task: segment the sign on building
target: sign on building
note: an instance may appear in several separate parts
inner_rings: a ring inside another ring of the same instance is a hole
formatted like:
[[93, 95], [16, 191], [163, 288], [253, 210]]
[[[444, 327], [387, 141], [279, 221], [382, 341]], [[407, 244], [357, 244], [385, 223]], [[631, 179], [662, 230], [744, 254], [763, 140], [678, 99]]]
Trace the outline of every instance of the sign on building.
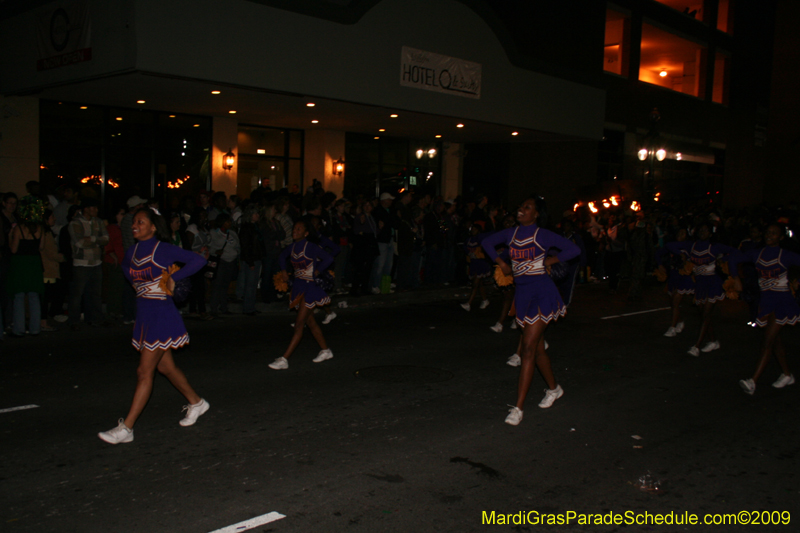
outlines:
[[92, 55], [91, 42], [91, 28], [88, 2], [84, 0], [76, 0], [69, 2], [59, 2], [44, 9], [38, 13], [37, 24], [39, 58], [37, 62], [37, 70], [41, 71], [91, 60]]
[[481, 87], [481, 64], [403, 46], [401, 53], [401, 61], [400, 84], [403, 86], [472, 98], [479, 99]]

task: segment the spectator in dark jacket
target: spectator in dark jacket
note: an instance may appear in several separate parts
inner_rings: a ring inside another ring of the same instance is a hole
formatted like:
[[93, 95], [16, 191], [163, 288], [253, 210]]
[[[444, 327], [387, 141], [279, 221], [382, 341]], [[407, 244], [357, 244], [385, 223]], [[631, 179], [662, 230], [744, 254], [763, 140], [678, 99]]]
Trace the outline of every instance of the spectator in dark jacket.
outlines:
[[260, 227], [263, 246], [262, 271], [261, 280], [262, 278], [261, 288], [262, 298], [264, 302], [269, 303], [275, 300], [277, 296], [274, 286], [273, 277], [279, 270], [278, 258], [281, 252], [281, 242], [286, 237], [282, 225], [276, 216], [276, 212], [274, 208], [274, 204], [267, 204], [263, 209], [261, 213]]
[[262, 260], [264, 253], [264, 242], [259, 224], [260, 217], [258, 205], [252, 204], [246, 208], [241, 218], [242, 222], [239, 234], [241, 249], [240, 263], [242, 288], [242, 312], [247, 315], [253, 316], [257, 314], [255, 307], [258, 282], [261, 276]]

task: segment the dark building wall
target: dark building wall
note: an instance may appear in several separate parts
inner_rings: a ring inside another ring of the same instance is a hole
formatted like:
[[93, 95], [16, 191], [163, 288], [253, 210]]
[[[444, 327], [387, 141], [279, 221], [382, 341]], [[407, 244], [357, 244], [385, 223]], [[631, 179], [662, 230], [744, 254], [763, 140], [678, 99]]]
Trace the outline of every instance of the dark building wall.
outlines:
[[800, 20], [800, 2], [793, 0], [782, 0], [778, 3], [776, 16], [777, 20], [772, 75], [772, 81], [767, 129], [767, 142], [764, 148], [766, 167], [764, 195], [764, 201], [769, 204], [797, 203], [800, 198], [800, 162], [797, 158], [800, 154], [800, 106], [798, 100], [798, 88], [800, 88], [800, 35], [797, 31], [797, 25]]
[[465, 151], [462, 187], [462, 194], [469, 199], [478, 194], [487, 194], [490, 203], [508, 206], [507, 195], [509, 180], [510, 144], [504, 143], [494, 144], [465, 144]]
[[543, 142], [527, 144], [510, 144], [510, 161], [507, 206], [514, 206], [535, 192], [547, 199], [549, 213], [553, 221], [559, 220], [564, 211], [572, 209], [578, 191], [585, 186], [595, 183], [597, 163], [597, 143], [590, 141], [564, 141], [560, 142]]

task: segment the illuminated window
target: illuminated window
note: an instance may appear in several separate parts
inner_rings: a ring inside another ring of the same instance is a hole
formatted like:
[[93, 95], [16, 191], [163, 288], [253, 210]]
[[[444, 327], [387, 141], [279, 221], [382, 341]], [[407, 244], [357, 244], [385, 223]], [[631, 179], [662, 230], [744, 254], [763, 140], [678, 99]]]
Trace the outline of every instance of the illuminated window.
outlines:
[[728, 105], [728, 100], [730, 61], [730, 56], [723, 52], [717, 52], [715, 57], [713, 89], [712, 94], [712, 100], [717, 103]]
[[699, 44], [679, 37], [649, 24], [643, 23], [642, 28], [641, 53], [639, 80], [698, 97], [703, 97], [705, 93], [705, 66], [707, 59], [707, 51], [705, 47]]
[[724, 32], [731, 34], [733, 33], [733, 29], [732, 4], [731, 0], [719, 0], [717, 16], [717, 29]]
[[703, 20], [703, 0], [655, 0], [660, 3], [666, 5], [686, 15], [701, 21]]
[[616, 11], [607, 8], [606, 17], [604, 48], [604, 70], [610, 72], [624, 76], [629, 76], [629, 54], [630, 32], [630, 18]]

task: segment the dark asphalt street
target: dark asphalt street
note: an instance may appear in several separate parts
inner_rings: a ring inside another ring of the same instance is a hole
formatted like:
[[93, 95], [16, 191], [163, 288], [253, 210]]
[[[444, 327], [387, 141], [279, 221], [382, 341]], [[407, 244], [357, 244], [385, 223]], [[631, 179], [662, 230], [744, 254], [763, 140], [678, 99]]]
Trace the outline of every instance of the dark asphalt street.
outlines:
[[[799, 385], [776, 391], [770, 385], [780, 373], [776, 362], [769, 367], [752, 398], [741, 391], [737, 380], [752, 375], [761, 333], [744, 325], [747, 310], [739, 302], [722, 302], [717, 319], [722, 349], [696, 358], [686, 354], [700, 328], [698, 310], [685, 306], [687, 329], [675, 338], [664, 338], [670, 315], [665, 310], [607, 319], [600, 318], [667, 307], [661, 287], [648, 287], [643, 303], [632, 304], [598, 284], [580, 286], [567, 318], [548, 328], [549, 352], [565, 395], [548, 411], [537, 407], [545, 383], [536, 376], [521, 425], [512, 428], [502, 422], [516, 395], [517, 370], [504, 364], [516, 347], [517, 331], [490, 332], [499, 312], [500, 297], [495, 295], [489, 308], [466, 313], [458, 306], [466, 290], [451, 288], [355, 299], [324, 330], [335, 359], [315, 365], [316, 345], [308, 334], [284, 372], [267, 368], [289, 342], [293, 315], [276, 307], [257, 317], [232, 316], [215, 322], [186, 321], [193, 343], [175, 357], [197, 391], [211, 403], [211, 410], [189, 429], [178, 425], [185, 400], [161, 377], [149, 404], [136, 426], [134, 443], [110, 446], [96, 437], [126, 414], [134, 390], [137, 355], [130, 346], [130, 326], [56, 332], [2, 343], [0, 409], [35, 404], [38, 408], [0, 413], [2, 532], [209, 532], [275, 511], [286, 516], [251, 531], [294, 532], [361, 531], [744, 531], [800, 531]], [[483, 525], [485, 513], [676, 513], [734, 513], [763, 510], [792, 512], [789, 526], [595, 525]], [[799, 368], [800, 330], [785, 328], [784, 337], [796, 373]], [[642, 491], [636, 484], [647, 474], [661, 485], [657, 492]]]

